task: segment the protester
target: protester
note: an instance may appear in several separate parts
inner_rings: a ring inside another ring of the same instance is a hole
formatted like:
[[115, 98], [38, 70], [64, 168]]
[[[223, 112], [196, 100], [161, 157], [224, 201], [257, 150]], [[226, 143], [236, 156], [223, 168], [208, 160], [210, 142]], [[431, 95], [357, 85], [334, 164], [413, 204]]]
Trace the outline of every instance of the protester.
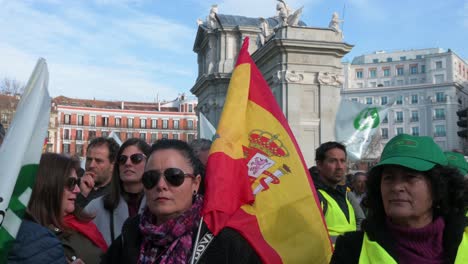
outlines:
[[[107, 246], [102, 236], [93, 223], [88, 215], [83, 214], [76, 210], [75, 203], [76, 198], [79, 191], [79, 181], [76, 175], [76, 170], [79, 166], [74, 159], [60, 154], [52, 153], [44, 153], [41, 158], [35, 182], [27, 209], [32, 218], [36, 220], [38, 224], [50, 228], [53, 233], [58, 237], [62, 244], [62, 252], [65, 251], [65, 255], [68, 261], [80, 259], [87, 264], [99, 263], [100, 257], [107, 249]], [[26, 245], [24, 251], [29, 251], [29, 246]], [[32, 231], [28, 236], [36, 236]], [[36, 262], [39, 263], [49, 263], [47, 262]]]
[[195, 154], [199, 159], [204, 166], [206, 166], [212, 142], [211, 140], [205, 139], [201, 138], [203, 139], [196, 139], [192, 141], [191, 140], [190, 146], [194, 151]]
[[118, 236], [120, 235], [123, 224], [127, 218], [132, 217], [139, 213], [141, 213], [145, 205], [143, 190], [143, 185], [141, 180], [147, 157], [150, 151], [150, 147], [145, 141], [135, 138], [131, 138], [124, 142], [117, 153], [117, 158], [114, 164], [110, 193], [93, 200], [86, 206], [85, 211], [91, 214], [95, 215], [94, 222], [103, 235], [108, 245]]
[[360, 204], [361, 204], [363, 198], [365, 197], [366, 193], [366, 186], [367, 176], [365, 172], [356, 172], [352, 177], [351, 188], [354, 195]]
[[320, 145], [316, 150], [315, 156], [318, 172], [314, 181], [325, 218], [331, 240], [334, 242], [337, 236], [346, 232], [355, 231], [357, 227], [356, 216], [353, 207], [348, 198], [346, 187], [347, 186], [340, 184], [345, 181], [346, 165], [346, 150], [345, 146], [337, 142], [327, 142]]
[[109, 193], [110, 191], [110, 182], [112, 178], [112, 171], [118, 150], [119, 150], [119, 146], [114, 139], [102, 137], [92, 139], [87, 148], [86, 158], [85, 173], [81, 179], [80, 188], [81, 192], [78, 196], [77, 203], [82, 209], [92, 200]]
[[[143, 176], [143, 181], [147, 202], [147, 206], [143, 214], [127, 220], [123, 227], [122, 234], [114, 241], [103, 259], [103, 263], [189, 263], [194, 251], [195, 243], [202, 243], [211, 237], [204, 223], [198, 240], [196, 240], [197, 231], [200, 226], [203, 197], [199, 190], [204, 172], [204, 168], [187, 143], [181, 140], [157, 140], [153, 145]], [[209, 244], [202, 244], [197, 249], [203, 248], [201, 257], [197, 263], [261, 263], [260, 259], [244, 238], [234, 230], [225, 227]]]
[[366, 198], [368, 207], [368, 217], [363, 224], [363, 231], [346, 233], [338, 238], [331, 263], [467, 263], [468, 255], [468, 237], [467, 220], [465, 216], [467, 208], [467, 183], [456, 169], [447, 166], [448, 162], [439, 146], [429, 137], [420, 137], [401, 134], [389, 141], [384, 149], [379, 163], [370, 170], [367, 183], [368, 193]]

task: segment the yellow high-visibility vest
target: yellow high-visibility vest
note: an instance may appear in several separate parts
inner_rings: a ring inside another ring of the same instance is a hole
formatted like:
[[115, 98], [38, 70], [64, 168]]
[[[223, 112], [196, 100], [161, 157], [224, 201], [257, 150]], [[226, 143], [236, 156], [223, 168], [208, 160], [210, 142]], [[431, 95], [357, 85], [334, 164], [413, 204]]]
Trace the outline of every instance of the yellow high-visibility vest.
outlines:
[[325, 219], [328, 229], [330, 236], [335, 237], [343, 234], [346, 232], [356, 231], [356, 222], [354, 210], [348, 199], [346, 199], [349, 215], [349, 222], [344, 213], [338, 204], [326, 191], [319, 189], [319, 192], [322, 194], [328, 205], [327, 210], [325, 213]]

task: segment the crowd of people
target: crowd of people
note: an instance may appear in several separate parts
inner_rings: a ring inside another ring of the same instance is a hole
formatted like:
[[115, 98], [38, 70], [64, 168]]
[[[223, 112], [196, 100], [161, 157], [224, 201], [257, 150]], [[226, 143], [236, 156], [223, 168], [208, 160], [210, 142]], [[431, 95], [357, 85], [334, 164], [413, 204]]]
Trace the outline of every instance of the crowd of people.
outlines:
[[[81, 169], [79, 160], [62, 154], [46, 153], [42, 155], [27, 211], [8, 257], [10, 263], [192, 263], [261, 263], [260, 258], [251, 245], [235, 230], [226, 227], [215, 238], [201, 219], [203, 203], [205, 169], [211, 144], [211, 140], [197, 139], [189, 144], [181, 140], [165, 139], [157, 140], [152, 146], [137, 138], [128, 139], [120, 147], [113, 139], [100, 137], [92, 140], [87, 147], [85, 168]], [[316, 149], [316, 165], [309, 168], [334, 250], [331, 263], [468, 263], [468, 164], [462, 154], [455, 152], [443, 152], [432, 138], [402, 134], [395, 137], [386, 144], [378, 163], [369, 170], [348, 174], [346, 147], [338, 142], [325, 142]], [[194, 246], [205, 239], [211, 240], [209, 244], [195, 255]]]

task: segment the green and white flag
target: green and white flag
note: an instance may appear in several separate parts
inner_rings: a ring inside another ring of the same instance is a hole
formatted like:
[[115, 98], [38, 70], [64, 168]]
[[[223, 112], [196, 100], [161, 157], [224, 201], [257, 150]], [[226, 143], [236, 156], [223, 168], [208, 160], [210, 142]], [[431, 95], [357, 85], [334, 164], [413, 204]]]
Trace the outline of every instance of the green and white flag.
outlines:
[[372, 139], [383, 119], [387, 116], [389, 108], [393, 105], [393, 101], [383, 106], [378, 106], [363, 104], [346, 100], [341, 100], [338, 112], [336, 118], [335, 130], [336, 140], [342, 143], [346, 146], [348, 156], [351, 160], [356, 161], [362, 159], [363, 156], [372, 140]]
[[216, 129], [214, 127], [204, 115], [200, 111], [199, 115], [200, 123], [199, 130], [200, 128], [199, 138], [207, 139], [210, 140], [214, 140], [214, 137], [216, 133]]
[[8, 250], [17, 234], [35, 182], [35, 177], [42, 152], [43, 146], [47, 133], [50, 115], [51, 99], [48, 92], [48, 82], [49, 76], [46, 61], [40, 57], [29, 80], [19, 103], [13, 120], [8, 130], [3, 143], [0, 147], [0, 173], [1, 177], [0, 192], [0, 263], [6, 263]]

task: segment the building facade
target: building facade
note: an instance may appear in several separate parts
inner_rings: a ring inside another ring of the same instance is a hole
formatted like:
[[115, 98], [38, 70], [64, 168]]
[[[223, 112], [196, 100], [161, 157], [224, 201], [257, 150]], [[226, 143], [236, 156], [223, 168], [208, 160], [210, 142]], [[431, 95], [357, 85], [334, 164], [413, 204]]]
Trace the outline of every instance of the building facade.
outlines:
[[446, 51], [437, 48], [416, 50], [387, 52], [382, 51], [356, 57], [351, 63], [344, 63], [344, 73], [345, 79], [341, 93], [343, 99], [349, 100], [371, 105], [383, 105], [394, 102], [387, 116], [383, 121], [379, 130], [382, 145], [386, 144], [394, 136], [402, 133], [432, 137], [445, 150], [463, 150], [466, 154], [468, 150], [465, 140], [456, 133], [459, 132], [457, 111], [464, 109], [468, 106], [468, 89], [467, 85], [468, 75], [468, 64], [454, 52], [450, 50]]
[[197, 103], [196, 98], [181, 95], [175, 101], [156, 103], [126, 102], [120, 102], [74, 99], [61, 96], [53, 99], [51, 118], [51, 125], [49, 129], [47, 150], [51, 152], [64, 153], [81, 157], [85, 156], [88, 143], [92, 138], [101, 136], [108, 137], [113, 131], [123, 142], [130, 138], [140, 138], [150, 143], [163, 138], [184, 140], [189, 142], [197, 137], [197, 117], [195, 110]]

